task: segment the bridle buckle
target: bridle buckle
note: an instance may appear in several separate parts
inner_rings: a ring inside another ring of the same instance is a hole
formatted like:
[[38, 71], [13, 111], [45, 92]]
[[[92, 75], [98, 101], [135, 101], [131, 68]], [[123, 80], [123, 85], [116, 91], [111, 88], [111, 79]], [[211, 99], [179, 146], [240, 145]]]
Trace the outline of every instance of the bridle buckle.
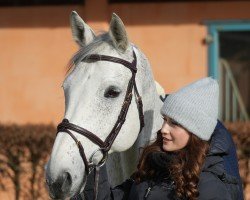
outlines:
[[[100, 149], [96, 149], [91, 155], [89, 159], [90, 173], [94, 168], [98, 167], [102, 167], [105, 163], [108, 157], [108, 153], [105, 151], [104, 150], [106, 149], [102, 148], [98, 148]], [[98, 164], [94, 164], [93, 161], [93, 159], [96, 153], [100, 151], [103, 155], [103, 156], [101, 160]]]

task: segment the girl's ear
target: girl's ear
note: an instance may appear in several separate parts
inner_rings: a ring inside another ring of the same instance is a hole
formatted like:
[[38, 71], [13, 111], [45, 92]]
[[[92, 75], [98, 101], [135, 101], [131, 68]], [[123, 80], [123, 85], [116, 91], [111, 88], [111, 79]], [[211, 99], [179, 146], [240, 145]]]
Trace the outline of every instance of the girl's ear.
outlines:
[[72, 11], [70, 19], [72, 34], [75, 41], [80, 47], [83, 47], [87, 45], [91, 42], [92, 42], [95, 37], [94, 31], [87, 25], [77, 13], [76, 11]]

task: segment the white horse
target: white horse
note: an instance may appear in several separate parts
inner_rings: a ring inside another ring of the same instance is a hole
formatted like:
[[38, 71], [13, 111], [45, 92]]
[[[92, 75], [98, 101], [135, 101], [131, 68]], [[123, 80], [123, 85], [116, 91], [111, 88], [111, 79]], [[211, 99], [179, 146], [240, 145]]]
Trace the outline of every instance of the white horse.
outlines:
[[[162, 123], [162, 119], [160, 115], [160, 110], [162, 103], [157, 92], [154, 80], [148, 60], [145, 56], [139, 49], [129, 42], [125, 28], [120, 18], [115, 14], [112, 15], [109, 31], [100, 35], [96, 36], [92, 29], [80, 18], [76, 12], [72, 12], [71, 17], [71, 25], [73, 37], [80, 47], [79, 51], [75, 55], [72, 59], [73, 66], [64, 81], [63, 86], [65, 97], [65, 118], [71, 123], [83, 128], [93, 133], [104, 141], [113, 128], [116, 122], [125, 98], [128, 84], [132, 74], [130, 70], [122, 64], [103, 60], [94, 62], [83, 61], [91, 54], [105, 55], [123, 59], [130, 63], [134, 60], [133, 51], [137, 61], [136, 65], [137, 71], [135, 79], [138, 91], [142, 98], [144, 119], [145, 125], [140, 134], [140, 121], [135, 91], [133, 88], [131, 104], [127, 111], [126, 120], [112, 146], [108, 153], [117, 152], [125, 152], [120, 155], [115, 157], [110, 156], [107, 164], [108, 172], [112, 183], [117, 183], [128, 176], [135, 168], [138, 155], [138, 148], [144, 145], [155, 137], [155, 133], [161, 128]], [[86, 171], [87, 166], [79, 152], [79, 143], [83, 146], [86, 158], [86, 162], [92, 162], [92, 164], [97, 164], [101, 162], [103, 156], [98, 145], [78, 132], [70, 130], [73, 136], [69, 135], [66, 130], [60, 128], [55, 141], [50, 159], [46, 167], [46, 179], [51, 197], [55, 199], [65, 199], [81, 192], [85, 187], [87, 175]]]

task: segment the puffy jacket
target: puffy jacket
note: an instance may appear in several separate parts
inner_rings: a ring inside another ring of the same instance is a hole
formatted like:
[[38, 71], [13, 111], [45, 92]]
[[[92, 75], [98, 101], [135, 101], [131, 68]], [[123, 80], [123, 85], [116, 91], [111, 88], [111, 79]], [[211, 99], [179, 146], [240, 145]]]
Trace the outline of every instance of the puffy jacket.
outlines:
[[[238, 172], [237, 172], [231, 167], [238, 168], [237, 162], [227, 166], [232, 168], [230, 172], [231, 174], [225, 170], [225, 161], [222, 157], [228, 155], [232, 147], [232, 138], [220, 122], [218, 123], [212, 137], [211, 142], [210, 149], [202, 169], [198, 186], [199, 194], [199, 200], [242, 200], [242, 191], [240, 187], [241, 183], [239, 177], [237, 177]], [[148, 200], [175, 200], [174, 183], [169, 179], [163, 179], [160, 177], [153, 182], [149, 180], [147, 180], [137, 184], [131, 179], [127, 180], [120, 185], [113, 188], [110, 187], [105, 167], [103, 167], [100, 172], [101, 173], [100, 178], [99, 185], [98, 200]], [[84, 191], [84, 196], [86, 200], [93, 200], [93, 175], [91, 174], [88, 179], [88, 181]], [[231, 154], [231, 161], [235, 159], [236, 154]], [[233, 145], [234, 150], [235, 152], [235, 147]]]

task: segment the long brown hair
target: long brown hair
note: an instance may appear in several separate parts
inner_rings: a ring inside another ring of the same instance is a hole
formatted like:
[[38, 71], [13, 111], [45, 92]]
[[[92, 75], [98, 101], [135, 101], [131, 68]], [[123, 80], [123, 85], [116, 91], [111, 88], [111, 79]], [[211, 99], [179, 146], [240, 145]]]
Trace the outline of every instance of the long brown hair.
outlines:
[[[175, 193], [177, 197], [181, 199], [186, 198], [189, 200], [196, 200], [199, 195], [198, 188], [199, 176], [201, 172], [204, 161], [209, 148], [209, 143], [200, 139], [194, 134], [190, 134], [190, 137], [188, 143], [185, 148], [175, 152], [175, 155], [170, 164], [170, 167], [165, 170], [169, 170], [171, 178], [175, 183]], [[162, 152], [169, 153], [162, 150], [163, 143], [163, 139], [160, 131], [158, 131], [156, 141], [144, 148], [141, 155], [137, 169], [133, 176], [136, 182], [138, 183], [144, 180], [153, 178], [156, 173], [156, 171], [150, 167], [149, 154], [153, 152]]]

